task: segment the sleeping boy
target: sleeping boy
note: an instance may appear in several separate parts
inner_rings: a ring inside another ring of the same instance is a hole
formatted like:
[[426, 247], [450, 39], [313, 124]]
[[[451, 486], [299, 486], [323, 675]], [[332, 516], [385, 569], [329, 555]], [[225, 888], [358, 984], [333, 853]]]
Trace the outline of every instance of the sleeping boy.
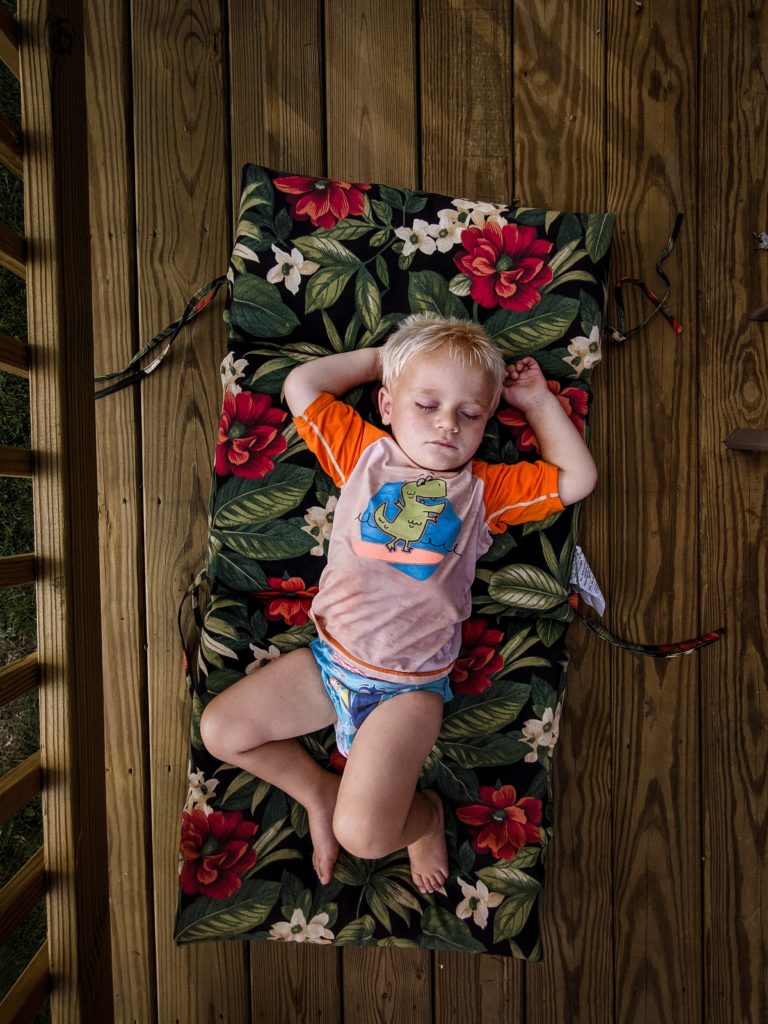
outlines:
[[[319, 639], [245, 676], [211, 701], [201, 719], [202, 738], [211, 753], [281, 788], [306, 808], [316, 873], [323, 884], [330, 882], [340, 843], [352, 855], [376, 859], [407, 847], [414, 882], [422, 894], [438, 890], [449, 876], [442, 803], [437, 792], [416, 789], [423, 765], [439, 734], [444, 703], [452, 697], [448, 679], [460, 649], [462, 621], [471, 614], [470, 590], [477, 560], [509, 525], [543, 519], [588, 495], [596, 483], [596, 468], [588, 449], [532, 357], [524, 358], [507, 367], [499, 350], [479, 324], [414, 314], [401, 322], [384, 346], [329, 355], [295, 367], [285, 381], [285, 397], [301, 436], [340, 489], [326, 564], [311, 611]], [[543, 461], [496, 466], [472, 459], [501, 397], [524, 413], [540, 445]], [[334, 724], [338, 747], [348, 759], [342, 777], [324, 770], [295, 738]], [[338, 398], [359, 385], [380, 380], [379, 412], [390, 433], [367, 422]]]

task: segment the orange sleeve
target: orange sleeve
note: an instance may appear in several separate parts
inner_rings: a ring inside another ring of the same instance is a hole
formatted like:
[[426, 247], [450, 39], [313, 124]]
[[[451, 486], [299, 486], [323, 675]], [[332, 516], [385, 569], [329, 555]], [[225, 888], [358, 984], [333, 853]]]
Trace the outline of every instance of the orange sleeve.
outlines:
[[352, 407], [336, 398], [331, 393], [323, 392], [294, 420], [298, 432], [309, 448], [317, 457], [323, 469], [333, 480], [338, 487], [345, 483], [364, 450], [381, 437], [386, 436], [386, 432], [365, 421]]
[[472, 468], [473, 474], [484, 482], [483, 498], [486, 511], [486, 522], [491, 532], [495, 534], [504, 532], [508, 526], [541, 520], [565, 508], [558, 494], [558, 468], [546, 462], [538, 461], [533, 463], [521, 462], [511, 465], [474, 462]]

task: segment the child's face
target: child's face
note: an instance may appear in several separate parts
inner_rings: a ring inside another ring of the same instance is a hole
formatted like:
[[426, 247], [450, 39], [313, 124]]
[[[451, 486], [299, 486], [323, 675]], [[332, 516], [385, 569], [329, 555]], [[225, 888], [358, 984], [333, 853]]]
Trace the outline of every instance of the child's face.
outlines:
[[436, 351], [424, 354], [412, 360], [390, 390], [382, 386], [379, 395], [379, 405], [383, 423], [391, 426], [393, 436], [408, 457], [419, 466], [429, 471], [446, 471], [459, 468], [470, 460], [480, 445], [486, 424], [494, 409], [494, 383], [490, 373], [478, 367], [463, 367], [447, 352]]

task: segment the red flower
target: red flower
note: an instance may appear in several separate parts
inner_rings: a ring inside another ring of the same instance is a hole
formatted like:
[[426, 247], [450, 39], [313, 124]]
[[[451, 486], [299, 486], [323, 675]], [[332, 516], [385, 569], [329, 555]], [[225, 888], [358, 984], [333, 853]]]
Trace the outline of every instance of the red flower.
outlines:
[[472, 845], [476, 852], [490, 851], [494, 857], [511, 860], [526, 844], [540, 842], [540, 826], [542, 815], [542, 802], [535, 797], [524, 797], [518, 801], [515, 788], [509, 784], [497, 789], [491, 786], [479, 786], [478, 795], [482, 803], [469, 805], [456, 809], [456, 816], [469, 827], [473, 835]]
[[347, 757], [342, 754], [335, 746], [329, 757], [329, 761], [332, 768], [337, 774], [343, 774], [345, 768], [347, 763]]
[[300, 176], [288, 176], [274, 179], [274, 186], [286, 194], [291, 216], [294, 220], [301, 221], [309, 219], [313, 226], [329, 228], [350, 215], [361, 215], [364, 211], [364, 200], [363, 191], [371, 189], [371, 184], [353, 183], [325, 178], [315, 178]]
[[462, 648], [461, 655], [457, 660], [450, 675], [450, 683], [454, 692], [460, 694], [475, 694], [483, 692], [491, 686], [491, 676], [503, 667], [503, 659], [498, 652], [498, 646], [503, 639], [504, 633], [495, 629], [488, 629], [486, 618], [479, 617], [474, 619], [466, 620], [462, 623]]
[[216, 899], [227, 899], [241, 888], [241, 874], [255, 864], [257, 855], [249, 843], [258, 827], [255, 823], [243, 821], [241, 811], [213, 812], [207, 815], [201, 810], [184, 812], [180, 850], [184, 861], [181, 872], [180, 880], [182, 891], [188, 895], [200, 894]]
[[553, 273], [543, 260], [553, 247], [552, 243], [539, 239], [534, 228], [512, 224], [502, 226], [490, 220], [481, 228], [472, 226], [462, 232], [461, 242], [465, 250], [454, 256], [455, 265], [471, 279], [470, 295], [480, 305], [489, 309], [497, 305], [510, 310], [529, 310], [541, 300], [539, 289], [553, 280]]
[[267, 581], [273, 589], [260, 591], [255, 594], [260, 599], [268, 599], [268, 604], [265, 610], [266, 617], [273, 621], [281, 619], [289, 625], [304, 625], [308, 620], [312, 599], [319, 590], [316, 586], [307, 588], [304, 581], [299, 577], [291, 577], [287, 579], [276, 577], [267, 577]]
[[235, 394], [228, 390], [224, 397], [224, 405], [219, 427], [215, 466], [216, 472], [221, 475], [232, 473], [237, 476], [252, 478], [262, 477], [275, 467], [271, 457], [284, 452], [287, 445], [285, 437], [279, 434], [278, 429], [288, 415], [281, 409], [272, 407], [268, 396], [245, 391]]
[[[550, 391], [555, 394], [582, 437], [585, 433], [585, 420], [588, 409], [588, 393], [583, 389], [572, 387], [568, 387], [561, 391], [560, 383], [548, 379], [547, 384]], [[523, 413], [515, 408], [507, 407], [496, 414], [499, 421], [511, 428], [514, 434], [517, 448], [522, 451], [533, 450], [540, 452], [539, 444]]]

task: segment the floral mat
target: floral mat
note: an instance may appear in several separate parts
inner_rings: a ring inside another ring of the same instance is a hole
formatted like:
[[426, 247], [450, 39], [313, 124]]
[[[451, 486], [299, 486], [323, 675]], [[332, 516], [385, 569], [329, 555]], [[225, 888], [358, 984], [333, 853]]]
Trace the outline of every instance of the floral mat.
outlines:
[[[461, 653], [449, 680], [455, 697], [446, 705], [441, 733], [424, 767], [421, 784], [439, 791], [445, 806], [451, 875], [442, 892], [422, 896], [412, 883], [405, 850], [372, 862], [341, 853], [331, 884], [321, 886], [313, 871], [305, 810], [281, 791], [212, 757], [202, 745], [198, 723], [205, 703], [247, 672], [311, 641], [315, 634], [308, 614], [325, 561], [338, 490], [300, 440], [281, 399], [282, 381], [294, 365], [318, 356], [381, 343], [404, 314], [427, 311], [480, 321], [510, 360], [532, 353], [577, 428], [588, 439], [592, 368], [599, 361], [613, 215], [571, 213], [498, 205], [391, 187], [290, 175], [247, 164], [243, 172], [237, 235], [228, 273], [227, 353], [220, 367], [224, 392], [211, 494], [209, 542], [204, 580], [207, 596], [196, 658], [188, 671], [193, 710], [188, 798], [183, 814], [180, 850], [180, 890], [175, 932], [177, 942], [237, 939], [419, 947], [542, 959], [539, 917], [545, 858], [553, 827], [550, 775], [565, 691], [565, 630], [574, 613], [569, 586], [579, 506], [499, 535], [477, 567], [472, 616], [463, 624]], [[478, 457], [492, 463], [538, 458], [537, 440], [522, 415], [505, 406], [489, 423]], [[301, 739], [309, 752], [329, 771], [344, 771], [330, 728]], [[363, 387], [344, 397], [378, 426], [373, 387]]]

